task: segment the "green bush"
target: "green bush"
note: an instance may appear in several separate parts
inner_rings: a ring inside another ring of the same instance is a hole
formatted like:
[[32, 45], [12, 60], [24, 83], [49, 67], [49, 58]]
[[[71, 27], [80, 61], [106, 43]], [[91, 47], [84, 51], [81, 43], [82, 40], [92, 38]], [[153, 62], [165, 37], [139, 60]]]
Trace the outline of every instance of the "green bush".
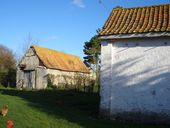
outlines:
[[15, 87], [16, 85], [16, 71], [17, 70], [11, 69], [7, 72], [0, 72], [0, 85], [5, 87], [9, 87], [7, 86], [11, 87]]

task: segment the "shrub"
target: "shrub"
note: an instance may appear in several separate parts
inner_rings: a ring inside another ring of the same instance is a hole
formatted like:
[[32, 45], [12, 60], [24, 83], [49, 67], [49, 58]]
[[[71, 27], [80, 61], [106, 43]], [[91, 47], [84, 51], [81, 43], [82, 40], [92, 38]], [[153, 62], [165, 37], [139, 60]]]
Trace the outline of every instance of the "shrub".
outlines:
[[16, 71], [17, 70], [11, 69], [7, 72], [0, 72], [0, 85], [5, 87], [9, 87], [7, 86], [11, 87], [15, 87], [16, 85]]

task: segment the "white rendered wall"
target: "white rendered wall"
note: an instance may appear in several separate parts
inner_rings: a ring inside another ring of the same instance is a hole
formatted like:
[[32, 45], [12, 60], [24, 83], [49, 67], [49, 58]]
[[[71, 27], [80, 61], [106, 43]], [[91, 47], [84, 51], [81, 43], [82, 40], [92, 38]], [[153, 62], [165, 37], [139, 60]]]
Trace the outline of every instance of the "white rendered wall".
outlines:
[[105, 116], [109, 115], [110, 111], [110, 102], [111, 104], [110, 95], [110, 88], [111, 84], [110, 86], [111, 80], [111, 64], [112, 56], [111, 58], [112, 43], [103, 42], [101, 48], [101, 68], [100, 72], [101, 70], [100, 81], [101, 84], [100, 89], [100, 110], [101, 114]]
[[102, 55], [101, 53], [102, 58], [101, 77], [101, 93], [100, 91], [101, 100], [100, 107], [104, 114], [115, 115], [113, 114], [128, 112], [132, 112], [149, 113], [147, 112], [166, 114], [170, 116], [170, 38], [166, 37], [162, 37], [160, 38], [148, 38], [126, 39], [119, 40], [112, 42], [108, 43], [104, 42], [102, 44]]

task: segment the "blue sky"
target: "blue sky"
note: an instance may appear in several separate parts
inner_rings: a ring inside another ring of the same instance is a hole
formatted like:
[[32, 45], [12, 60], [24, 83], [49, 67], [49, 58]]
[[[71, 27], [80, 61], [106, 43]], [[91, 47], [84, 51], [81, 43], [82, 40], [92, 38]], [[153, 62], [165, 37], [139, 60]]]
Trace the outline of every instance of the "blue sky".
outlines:
[[30, 32], [34, 40], [41, 46], [72, 54], [77, 55], [83, 58], [84, 54], [83, 53], [83, 48], [84, 42], [89, 40], [93, 36], [95, 35], [98, 28], [102, 28], [103, 24], [107, 19], [113, 7], [118, 6], [127, 7], [125, 8], [131, 7], [151, 5], [170, 3], [170, 0], [0, 0], [0, 44], [2, 44], [13, 50], [17, 54], [21, 54], [24, 42]]

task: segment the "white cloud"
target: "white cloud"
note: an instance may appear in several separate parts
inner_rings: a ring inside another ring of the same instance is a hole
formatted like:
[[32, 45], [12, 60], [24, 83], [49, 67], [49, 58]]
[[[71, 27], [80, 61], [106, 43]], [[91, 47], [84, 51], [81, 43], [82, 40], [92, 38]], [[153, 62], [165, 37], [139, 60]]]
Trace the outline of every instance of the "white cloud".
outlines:
[[73, 4], [81, 8], [85, 8], [85, 3], [84, 5], [83, 0], [72, 0], [72, 4]]

